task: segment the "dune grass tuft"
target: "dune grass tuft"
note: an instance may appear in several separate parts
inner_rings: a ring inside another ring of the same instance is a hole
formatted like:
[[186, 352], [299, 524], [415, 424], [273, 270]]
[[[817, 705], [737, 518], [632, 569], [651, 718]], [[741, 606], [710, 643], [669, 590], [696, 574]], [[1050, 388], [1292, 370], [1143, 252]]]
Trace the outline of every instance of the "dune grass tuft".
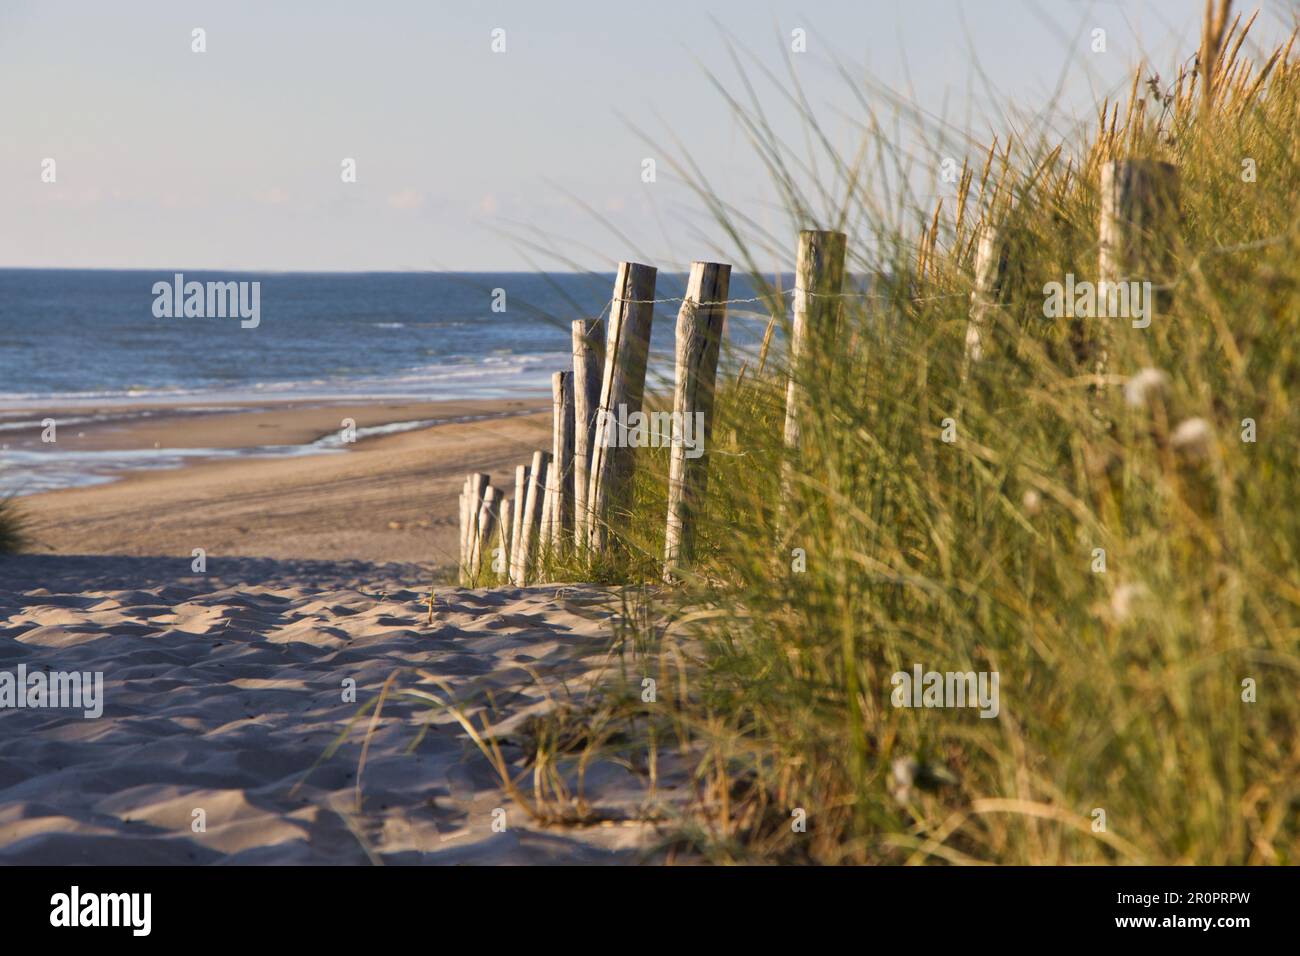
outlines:
[[17, 552], [25, 546], [26, 538], [24, 531], [25, 523], [14, 498], [10, 497], [0, 497], [0, 554]]

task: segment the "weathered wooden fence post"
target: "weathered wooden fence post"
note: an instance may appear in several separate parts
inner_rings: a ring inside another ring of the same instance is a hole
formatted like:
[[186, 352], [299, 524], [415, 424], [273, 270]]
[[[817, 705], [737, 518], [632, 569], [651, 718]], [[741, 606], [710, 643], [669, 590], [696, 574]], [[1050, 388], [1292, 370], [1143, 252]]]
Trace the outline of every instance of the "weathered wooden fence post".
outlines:
[[513, 530], [512, 521], [512, 502], [502, 494], [498, 504], [498, 517], [497, 526], [499, 534], [498, 546], [499, 558], [494, 559], [492, 566], [493, 572], [504, 577], [508, 577], [510, 562]]
[[793, 325], [789, 357], [790, 376], [788, 385], [784, 441], [787, 450], [794, 452], [799, 448], [806, 403], [807, 375], [810, 367], [809, 356], [815, 351], [829, 354], [834, 348], [833, 336], [838, 323], [847, 241], [842, 232], [804, 230], [799, 233], [793, 308]]
[[792, 474], [801, 446], [803, 428], [807, 412], [809, 376], [821, 366], [810, 358], [814, 354], [829, 355], [836, 347], [834, 340], [838, 323], [847, 241], [843, 232], [805, 230], [799, 233], [793, 307], [793, 325], [788, 357], [789, 374], [784, 439], [786, 456], [781, 468], [781, 508], [783, 512], [791, 496]]
[[478, 513], [471, 555], [471, 576], [476, 583], [485, 556], [488, 552], [497, 512], [496, 507], [497, 489], [490, 484], [485, 487], [477, 509]]
[[[1153, 286], [1141, 286], [1143, 299], [1138, 308], [1145, 310], [1132, 327], [1145, 329], [1157, 307], [1166, 308], [1173, 300], [1168, 293], [1148, 297], [1145, 291], [1155, 286], [1167, 286], [1173, 278], [1173, 248], [1179, 212], [1179, 176], [1177, 168], [1169, 163], [1153, 160], [1128, 159], [1104, 163], [1100, 173], [1099, 280], [1096, 290], [1100, 313], [1104, 301], [1107, 318], [1099, 318], [1100, 343], [1094, 356], [1094, 369], [1099, 387], [1108, 372], [1115, 331], [1110, 324], [1117, 318], [1112, 311], [1130, 312], [1129, 319], [1138, 312], [1128, 287], [1121, 284], [1132, 282], [1150, 282]], [[1109, 306], [1127, 302], [1128, 308], [1116, 310]], [[1077, 341], [1088, 341], [1091, 337], [1078, 334]]]
[[695, 519], [707, 489], [708, 447], [711, 440], [717, 367], [724, 325], [731, 267], [725, 264], [693, 262], [676, 328], [675, 379], [664, 568], [664, 581], [672, 581], [678, 568], [693, 559]]
[[574, 543], [577, 548], [585, 549], [587, 542], [588, 513], [587, 498], [591, 459], [601, 387], [604, 344], [604, 325], [600, 319], [574, 321], [572, 325], [574, 436], [573, 475], [574, 509]]
[[551, 456], [541, 491], [541, 511], [536, 542], [536, 558], [539, 565], [550, 552], [551, 544], [550, 537], [552, 529], [551, 524], [551, 514], [553, 505], [552, 490], [552, 483], [556, 469], [553, 458]]
[[484, 491], [490, 483], [490, 475], [486, 473], [472, 473], [467, 480], [466, 489], [464, 528], [464, 557], [462, 563], [462, 572], [459, 577], [461, 584], [468, 584], [477, 570], [474, 551], [478, 538], [478, 519]]
[[553, 467], [548, 478], [548, 496], [551, 502], [549, 515], [550, 523], [546, 536], [547, 546], [553, 553], [558, 554], [571, 537], [573, 530], [574, 501], [575, 396], [573, 371], [555, 372], [552, 377], [553, 409]]
[[966, 379], [971, 365], [980, 361], [983, 357], [985, 333], [1000, 293], [1004, 254], [1002, 232], [995, 224], [985, 223], [977, 234], [974, 264], [974, 278], [966, 336], [962, 380]]
[[[521, 567], [519, 553], [522, 539], [521, 526], [525, 508], [525, 503], [531, 470], [529, 465], [518, 465], [515, 471], [515, 488], [512, 518], [511, 548], [507, 576], [512, 582], [516, 575], [516, 568]], [[522, 568], [518, 573], [523, 574]]]
[[468, 513], [470, 485], [470, 479], [468, 475], [463, 483], [459, 498], [459, 535], [458, 572], [458, 583], [463, 586], [467, 583], [468, 547], [467, 549], [469, 524]]
[[544, 491], [550, 456], [549, 452], [535, 450], [530, 470], [520, 531], [519, 546], [515, 556], [517, 560], [512, 569], [511, 578], [513, 585], [522, 586], [528, 583], [531, 571], [533, 548], [540, 536], [541, 513], [544, 502]]
[[588, 541], [592, 550], [603, 551], [609, 542], [609, 517], [612, 507], [624, 505], [635, 462], [635, 449], [629, 446], [622, 428], [623, 414], [641, 410], [653, 312], [653, 301], [657, 268], [623, 261], [618, 268], [608, 326], [603, 377], [593, 448], [588, 493]]
[[533, 473], [533, 484], [536, 496], [536, 505], [532, 528], [532, 534], [529, 550], [529, 562], [526, 573], [528, 583], [540, 583], [539, 576], [544, 555], [544, 542], [542, 538], [542, 532], [546, 519], [546, 491], [550, 475], [554, 465], [552, 454], [548, 451], [543, 451], [540, 470]]

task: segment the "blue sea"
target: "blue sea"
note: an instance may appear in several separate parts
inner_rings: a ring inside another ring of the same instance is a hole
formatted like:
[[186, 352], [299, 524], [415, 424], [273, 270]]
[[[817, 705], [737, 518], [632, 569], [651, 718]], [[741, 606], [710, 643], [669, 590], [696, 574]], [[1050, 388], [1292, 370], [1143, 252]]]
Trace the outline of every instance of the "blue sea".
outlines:
[[[443, 400], [548, 395], [551, 373], [571, 367], [571, 321], [607, 313], [614, 274], [543, 273], [219, 273], [187, 270], [0, 270], [0, 494], [29, 492], [110, 479], [114, 472], [135, 467], [172, 467], [201, 449], [147, 451], [130, 455], [78, 452], [22, 441], [4, 442], [5, 435], [29, 434], [47, 409], [87, 408], [87, 422], [101, 417], [105, 409], [178, 401], [216, 407], [224, 402], [367, 399]], [[155, 292], [156, 283], [172, 286], [177, 271], [185, 282], [258, 282], [256, 328], [239, 315], [170, 315], [173, 296]], [[737, 304], [730, 309], [724, 350], [733, 362], [757, 349], [768, 316], [761, 303]], [[670, 381], [677, 302], [656, 305], [648, 387], [666, 387]], [[680, 297], [685, 292], [686, 275], [660, 273], [656, 298]], [[756, 297], [755, 285], [740, 275], [733, 276], [730, 299]], [[268, 453], [300, 453], [301, 449], [271, 449]]]

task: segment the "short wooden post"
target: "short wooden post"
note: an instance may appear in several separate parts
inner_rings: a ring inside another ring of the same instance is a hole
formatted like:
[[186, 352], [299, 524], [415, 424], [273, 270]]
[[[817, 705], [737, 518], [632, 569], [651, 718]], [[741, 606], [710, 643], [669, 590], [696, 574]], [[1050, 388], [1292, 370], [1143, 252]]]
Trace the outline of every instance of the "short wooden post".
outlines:
[[572, 325], [574, 435], [573, 470], [574, 516], [574, 544], [580, 549], [586, 548], [588, 520], [587, 498], [592, 449], [594, 441], [602, 378], [604, 345], [604, 325], [600, 319], [574, 321]]
[[551, 519], [553, 504], [553, 480], [556, 469], [552, 458], [543, 484], [541, 512], [537, 545], [537, 557], [539, 565], [550, 551], [552, 530]]
[[587, 500], [589, 545], [594, 550], [603, 552], [609, 541], [609, 520], [611, 509], [624, 504], [635, 463], [634, 448], [628, 446], [622, 427], [622, 415], [641, 410], [653, 312], [653, 301], [657, 269], [651, 266], [622, 261], [618, 268], [608, 326], [601, 394], [594, 437]]
[[494, 557], [492, 568], [494, 573], [500, 575], [504, 578], [508, 578], [510, 561], [513, 529], [512, 520], [512, 501], [503, 495], [499, 501], [497, 526], [499, 535], [498, 542], [498, 549], [499, 557]]
[[707, 490], [708, 447], [711, 440], [714, 398], [718, 359], [726, 313], [730, 268], [727, 264], [693, 262], [686, 292], [676, 325], [675, 380], [664, 569], [665, 581], [672, 581], [678, 568], [693, 558], [696, 515]]
[[553, 409], [553, 467], [548, 478], [548, 494], [551, 499], [550, 525], [547, 537], [549, 549], [558, 554], [564, 543], [570, 539], [573, 530], [574, 500], [575, 399], [573, 371], [554, 373], [552, 377]]
[[483, 561], [490, 547], [496, 516], [497, 489], [489, 484], [484, 488], [483, 495], [478, 507], [478, 514], [471, 557], [471, 577], [477, 583]]
[[490, 475], [486, 473], [471, 473], [468, 480], [467, 497], [466, 502], [465, 559], [463, 564], [464, 572], [461, 576], [461, 583], [469, 584], [477, 570], [474, 551], [478, 536], [478, 518], [484, 490], [490, 483]]
[[541, 512], [544, 502], [544, 491], [550, 453], [536, 450], [533, 455], [520, 530], [519, 548], [516, 554], [518, 561], [512, 569], [511, 582], [517, 586], [523, 586], [528, 583], [531, 571], [533, 548], [539, 537]]
[[[1173, 245], [1179, 210], [1179, 176], [1176, 166], [1162, 161], [1129, 159], [1104, 163], [1100, 173], [1099, 275], [1097, 302], [1128, 301], [1130, 311], [1136, 316], [1132, 299], [1126, 292], [1123, 298], [1111, 295], [1112, 285], [1123, 282], [1149, 282], [1153, 285], [1167, 285], [1173, 278]], [[1100, 343], [1096, 350], [1094, 368], [1099, 385], [1108, 371], [1116, 318], [1098, 318]], [[1163, 310], [1172, 302], [1172, 295], [1160, 294], [1141, 304], [1148, 310], [1145, 318], [1133, 322], [1133, 327], [1143, 328], [1157, 307]], [[1076, 330], [1075, 341], [1087, 341], [1092, 338]]]
[[799, 448], [805, 407], [810, 354], [829, 355], [833, 350], [842, 289], [847, 241], [842, 232], [804, 230], [799, 233], [793, 308], [793, 325], [789, 356], [789, 373], [784, 441], [787, 450], [794, 451]]
[[527, 579], [530, 583], [539, 583], [542, 563], [545, 553], [545, 547], [542, 535], [543, 528], [548, 518], [545, 507], [547, 498], [546, 493], [550, 475], [554, 466], [552, 455], [549, 451], [543, 451], [540, 471], [534, 472], [533, 481], [536, 491], [536, 512], [532, 527], [532, 539], [530, 543], [530, 562], [528, 566]]
[[468, 514], [469, 504], [470, 478], [468, 475], [463, 483], [459, 498], [459, 530], [458, 573], [458, 582], [462, 585], [467, 583], [468, 546], [469, 519]]
[[515, 488], [512, 518], [511, 550], [509, 556], [508, 578], [514, 581], [517, 567], [519, 576], [524, 573], [519, 553], [522, 537], [520, 528], [523, 516], [529, 478], [531, 470], [529, 465], [518, 465], [515, 471]]
[[999, 296], [1004, 253], [1001, 229], [990, 223], [985, 223], [977, 234], [974, 264], [974, 278], [965, 343], [965, 350], [962, 380], [966, 378], [971, 365], [980, 361], [984, 353], [985, 330], [989, 323], [989, 317], [996, 305]]

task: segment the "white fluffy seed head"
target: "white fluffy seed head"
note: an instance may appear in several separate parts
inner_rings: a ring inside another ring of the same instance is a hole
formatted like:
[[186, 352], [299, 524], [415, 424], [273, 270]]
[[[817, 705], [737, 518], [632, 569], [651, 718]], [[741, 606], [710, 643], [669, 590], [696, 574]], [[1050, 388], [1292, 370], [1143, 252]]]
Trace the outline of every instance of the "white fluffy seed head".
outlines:
[[1175, 428], [1170, 438], [1170, 443], [1176, 451], [1190, 461], [1202, 461], [1207, 458], [1213, 445], [1214, 436], [1212, 428], [1208, 422], [1201, 418], [1192, 418], [1183, 421]]
[[1111, 595], [1110, 608], [1113, 618], [1118, 623], [1122, 623], [1132, 617], [1139, 601], [1147, 595], [1147, 590], [1142, 584], [1121, 584]]
[[909, 800], [919, 766], [918, 762], [913, 757], [900, 757], [893, 761], [891, 767], [891, 793], [895, 800], [904, 804]]
[[1125, 400], [1129, 406], [1137, 408], [1146, 408], [1158, 398], [1162, 399], [1168, 395], [1170, 383], [1169, 377], [1163, 370], [1152, 368], [1145, 368], [1129, 378], [1124, 387]]

